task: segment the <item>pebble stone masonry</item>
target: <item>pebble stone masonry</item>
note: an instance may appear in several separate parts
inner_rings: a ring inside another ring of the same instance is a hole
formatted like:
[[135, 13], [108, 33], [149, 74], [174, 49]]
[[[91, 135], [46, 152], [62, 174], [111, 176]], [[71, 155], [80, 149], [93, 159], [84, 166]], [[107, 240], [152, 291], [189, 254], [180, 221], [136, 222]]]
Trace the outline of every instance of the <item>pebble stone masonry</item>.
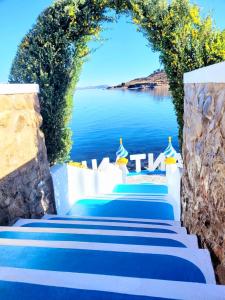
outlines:
[[0, 84], [0, 225], [7, 224], [11, 224], [21, 217], [25, 217], [29, 218], [42, 216], [47, 212], [54, 212], [54, 196], [52, 182], [47, 157], [44, 136], [40, 129], [42, 119], [40, 114], [40, 110], [38, 96], [39, 89], [38, 85], [30, 84]]
[[184, 173], [182, 181], [182, 206], [183, 210], [182, 217], [184, 224], [190, 232], [198, 235], [203, 247], [207, 247], [211, 252], [215, 266], [219, 282], [225, 284], [225, 62], [184, 74], [184, 81], [185, 94], [184, 105], [183, 157], [184, 163]]

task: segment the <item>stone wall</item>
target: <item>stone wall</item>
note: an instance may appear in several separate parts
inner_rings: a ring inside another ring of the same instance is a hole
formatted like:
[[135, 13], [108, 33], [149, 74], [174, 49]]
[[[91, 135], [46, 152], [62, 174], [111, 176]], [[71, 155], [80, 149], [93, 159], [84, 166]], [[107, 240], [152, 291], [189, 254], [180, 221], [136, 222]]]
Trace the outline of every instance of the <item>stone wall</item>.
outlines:
[[0, 224], [11, 224], [21, 217], [25, 218], [40, 217], [46, 212], [54, 213], [54, 201], [52, 181], [48, 164], [45, 143], [43, 134], [40, 130], [42, 120], [40, 114], [40, 109], [37, 93], [26, 93], [6, 94], [0, 90], [0, 183]]
[[[218, 282], [225, 284], [225, 83], [200, 83], [194, 84], [186, 82], [185, 87], [184, 122], [184, 133], [183, 150], [184, 168], [182, 194], [182, 220], [190, 232], [198, 235], [201, 245], [208, 248], [211, 252], [217, 276]], [[213, 73], [211, 79], [213, 82]]]

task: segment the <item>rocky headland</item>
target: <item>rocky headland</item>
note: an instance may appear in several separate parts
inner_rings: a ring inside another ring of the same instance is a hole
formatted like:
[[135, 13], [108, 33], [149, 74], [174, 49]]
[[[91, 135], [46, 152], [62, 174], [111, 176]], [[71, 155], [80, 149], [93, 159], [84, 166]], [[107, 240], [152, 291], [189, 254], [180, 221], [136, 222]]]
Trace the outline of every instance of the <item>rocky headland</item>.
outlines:
[[153, 73], [146, 77], [141, 78], [137, 78], [127, 82], [124, 82], [118, 85], [108, 87], [108, 89], [141, 89], [139, 90], [153, 89], [156, 87], [169, 87], [168, 79], [166, 74], [164, 70], [157, 70], [153, 72]]

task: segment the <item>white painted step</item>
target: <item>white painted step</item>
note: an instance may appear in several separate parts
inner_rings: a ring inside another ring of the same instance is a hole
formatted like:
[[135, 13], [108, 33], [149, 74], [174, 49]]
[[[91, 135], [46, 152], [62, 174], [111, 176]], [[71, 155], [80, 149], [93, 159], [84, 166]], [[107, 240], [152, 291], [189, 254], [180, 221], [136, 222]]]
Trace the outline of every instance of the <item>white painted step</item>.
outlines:
[[53, 220], [49, 220], [39, 219], [41, 220], [33, 219], [20, 219], [12, 226], [27, 226], [30, 224], [37, 224], [37, 228], [39, 223], [40, 224], [47, 226], [51, 226], [51, 224], [55, 224], [54, 226], [60, 225], [71, 226], [77, 225], [94, 226], [99, 226], [99, 229], [106, 230], [108, 226], [110, 230], [114, 226], [116, 231], [117, 227], [124, 228], [134, 229], [138, 231], [143, 231], [143, 229], [148, 230], [155, 230], [162, 230], [162, 232], [166, 233], [170, 233], [169, 231], [173, 232], [171, 233], [176, 233], [183, 234], [187, 233], [186, 228], [183, 227], [173, 226], [153, 225], [137, 223], [126, 223], [112, 222], [90, 221], [81, 221]]
[[[77, 235], [88, 235], [109, 236], [107, 237], [114, 236], [123, 237], [124, 241], [123, 243], [126, 244], [126, 237], [141, 238], [147, 238], [168, 239], [174, 241], [180, 242], [181, 243], [188, 248], [193, 248], [198, 249], [198, 244], [196, 235], [176, 234], [155, 233], [130, 231], [106, 230], [96, 230], [76, 229], [54, 228], [27, 227], [5, 227], [1, 226], [0, 229], [0, 243], [1, 241], [1, 232], [26, 233], [45, 233], [64, 234], [66, 239], [66, 235], [70, 234]], [[136, 243], [138, 246], [138, 241]], [[38, 240], [42, 240], [41, 238]]]
[[[207, 284], [215, 284], [215, 278], [210, 256], [208, 251], [204, 249], [177, 248], [171, 247], [157, 247], [138, 245], [111, 244], [99, 243], [76, 242], [54, 241], [45, 241], [27, 240], [23, 240], [1, 239], [1, 247], [6, 246], [23, 247], [30, 248], [31, 254], [32, 256], [32, 251], [38, 252], [38, 250], [34, 248], [61, 249], [74, 249], [79, 250], [98, 251], [102, 252], [101, 256], [106, 252], [115, 252], [120, 253], [122, 259], [123, 255], [130, 254], [147, 254], [160, 255], [168, 257], [169, 256], [173, 257], [177, 259], [182, 259], [192, 263], [201, 271], [205, 278]], [[57, 266], [57, 256], [54, 257]], [[98, 271], [96, 268], [96, 274]], [[95, 260], [95, 257], [92, 258]], [[161, 261], [160, 259], [159, 265]]]
[[138, 198], [161, 199], [168, 199], [171, 197], [168, 195], [162, 195], [158, 194], [144, 193], [112, 193], [108, 194], [100, 194], [94, 195], [94, 197], [99, 198], [120, 198], [118, 197], [127, 198]]
[[135, 218], [131, 218], [111, 217], [107, 217], [83, 216], [77, 216], [59, 215], [55, 215], [47, 214], [42, 217], [42, 219], [46, 220], [50, 220], [56, 218], [61, 218], [65, 220], [69, 219], [74, 219], [75, 222], [77, 220], [75, 219], [84, 220], [103, 221], [112, 221], [125, 222], [138, 223], [136, 222], [145, 223], [154, 223], [171, 226], [181, 226], [181, 222], [177, 221], [164, 220], [152, 219]]
[[[100, 200], [109, 199], [123, 201], [165, 201], [169, 202], [174, 200], [170, 198], [172, 197], [166, 196], [162, 196], [144, 195], [132, 195], [134, 194], [126, 195], [120, 195], [116, 194], [112, 195], [113, 194], [110, 194], [106, 195], [98, 195], [86, 197], [83, 198], [84, 199], [86, 200], [89, 199], [96, 199]], [[78, 201], [83, 199], [81, 198]]]
[[0, 280], [11, 282], [16, 282], [34, 284], [42, 286], [58, 287], [91, 291], [101, 291], [129, 295], [164, 298], [169, 299], [192, 300], [225, 300], [225, 286], [220, 286], [213, 284], [207, 284], [161, 280], [137, 278], [91, 274], [52, 271], [24, 269], [4, 267], [0, 267]]

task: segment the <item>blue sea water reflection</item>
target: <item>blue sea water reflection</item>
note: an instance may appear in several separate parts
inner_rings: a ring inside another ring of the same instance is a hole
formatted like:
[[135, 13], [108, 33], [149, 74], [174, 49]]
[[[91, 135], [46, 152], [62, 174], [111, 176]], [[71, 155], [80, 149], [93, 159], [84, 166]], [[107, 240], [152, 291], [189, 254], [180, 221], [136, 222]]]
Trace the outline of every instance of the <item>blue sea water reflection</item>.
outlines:
[[166, 148], [168, 141], [168, 136], [173, 136], [173, 146], [178, 150], [178, 127], [174, 109], [171, 98], [168, 92], [165, 88], [157, 88], [157, 90], [144, 91], [114, 90], [88, 89], [90, 90], [77, 90], [74, 97], [74, 102], [73, 117], [70, 125], [73, 132], [73, 147], [71, 153], [71, 159], [75, 161], [90, 160], [95, 158], [100, 160], [104, 157], [109, 157], [114, 161], [116, 157], [115, 154], [119, 145], [119, 139], [122, 135], [125, 148], [128, 150], [129, 154], [144, 153], [153, 153], [157, 155]]

